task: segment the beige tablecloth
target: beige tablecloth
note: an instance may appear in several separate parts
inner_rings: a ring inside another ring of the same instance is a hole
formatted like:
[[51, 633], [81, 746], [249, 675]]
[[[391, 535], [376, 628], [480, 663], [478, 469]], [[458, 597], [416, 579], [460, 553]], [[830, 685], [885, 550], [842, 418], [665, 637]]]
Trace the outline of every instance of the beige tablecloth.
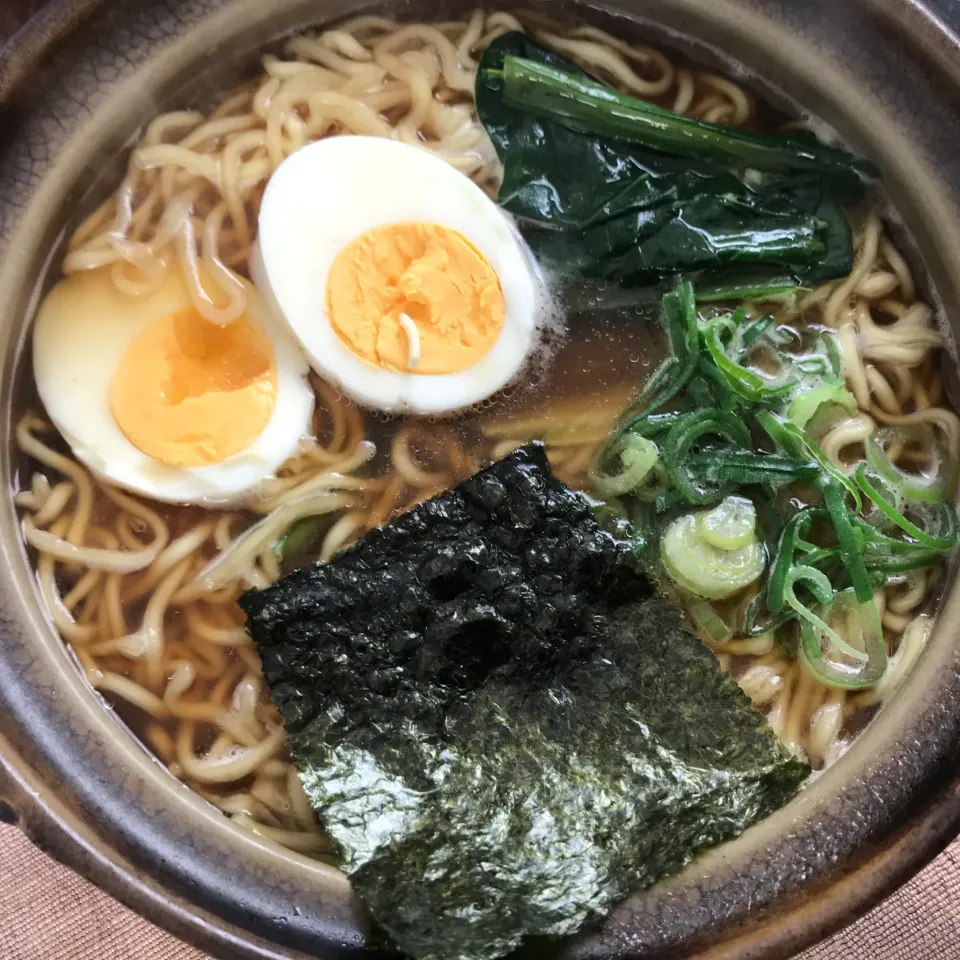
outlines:
[[[15, 828], [0, 825], [0, 960], [206, 960], [205, 956], [144, 921], [78, 877], [34, 849]], [[914, 880], [861, 921], [796, 960], [960, 960], [960, 840]]]

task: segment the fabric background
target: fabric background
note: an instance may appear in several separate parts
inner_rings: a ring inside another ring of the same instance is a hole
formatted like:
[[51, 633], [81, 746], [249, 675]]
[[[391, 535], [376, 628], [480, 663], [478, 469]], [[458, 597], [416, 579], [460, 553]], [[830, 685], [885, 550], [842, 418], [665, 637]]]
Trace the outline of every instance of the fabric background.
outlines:
[[[34, 849], [16, 828], [0, 825], [0, 960], [208, 960], [205, 955], [179, 941], [140, 918], [61, 865]], [[798, 960], [960, 960], [960, 840], [917, 877], [869, 915], [825, 943], [803, 954]], [[42, 4], [44, 0], [0, 0], [0, 45]]]

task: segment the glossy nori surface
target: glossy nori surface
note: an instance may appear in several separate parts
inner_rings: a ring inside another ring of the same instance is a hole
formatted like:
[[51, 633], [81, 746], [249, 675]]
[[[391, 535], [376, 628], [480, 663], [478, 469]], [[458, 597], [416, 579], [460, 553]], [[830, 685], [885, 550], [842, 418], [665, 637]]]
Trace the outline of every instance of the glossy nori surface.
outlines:
[[[482, 57], [476, 87], [477, 110], [505, 168], [499, 201], [508, 211], [545, 229], [528, 229], [528, 239], [539, 257], [559, 270], [630, 284], [650, 282], [680, 272], [702, 272], [703, 283], [735, 282], [745, 268], [756, 283], [758, 267], [771, 279], [791, 272], [796, 282], [815, 283], [847, 274], [852, 266], [851, 235], [841, 204], [857, 201], [877, 171], [869, 164], [820, 143], [809, 133], [774, 136], [722, 131], [723, 148], [699, 146], [679, 124], [692, 124], [701, 135], [723, 130], [647, 106], [659, 126], [656, 137], [640, 126], [634, 143], [622, 138], [624, 105], [597, 97], [580, 109], [581, 88], [615, 98], [621, 96], [593, 80], [572, 62], [520, 33], [507, 33], [493, 42]], [[753, 187], [743, 181], [747, 169], [754, 171]], [[534, 75], [540, 67], [549, 72], [545, 80]], [[754, 168], [761, 161], [769, 165], [762, 174]], [[531, 76], [523, 83], [525, 64]]]
[[489, 958], [507, 952], [528, 935], [563, 935], [602, 913], [627, 893], [679, 868], [699, 850], [737, 834], [787, 800], [808, 773], [806, 765], [790, 757], [750, 703], [636, 564], [627, 546], [599, 529], [585, 500], [552, 477], [541, 444], [532, 444], [372, 533], [331, 563], [302, 570], [242, 600], [307, 793], [337, 845], [354, 887], [404, 952], [423, 958]]

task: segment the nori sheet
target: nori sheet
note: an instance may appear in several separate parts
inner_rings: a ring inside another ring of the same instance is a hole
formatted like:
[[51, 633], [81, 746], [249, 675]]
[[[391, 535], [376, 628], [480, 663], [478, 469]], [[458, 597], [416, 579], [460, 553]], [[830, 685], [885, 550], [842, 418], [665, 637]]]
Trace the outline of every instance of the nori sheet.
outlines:
[[755, 708], [634, 561], [628, 546], [598, 528], [587, 501], [553, 478], [540, 444], [532, 444], [366, 536], [332, 562], [294, 572], [266, 590], [248, 592], [241, 600], [307, 793], [335, 842], [353, 886], [402, 951], [424, 960], [481, 960], [509, 952], [527, 935], [568, 935], [632, 891], [680, 868], [699, 851], [737, 834], [790, 799], [810, 769], [787, 753]]

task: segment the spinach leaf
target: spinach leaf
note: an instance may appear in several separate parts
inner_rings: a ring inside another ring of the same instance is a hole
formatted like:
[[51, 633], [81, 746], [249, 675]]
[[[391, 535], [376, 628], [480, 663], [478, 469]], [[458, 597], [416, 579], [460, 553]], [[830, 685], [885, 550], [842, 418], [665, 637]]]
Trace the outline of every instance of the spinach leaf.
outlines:
[[560, 66], [508, 53], [502, 65], [502, 96], [505, 104], [587, 134], [636, 143], [668, 153], [727, 165], [769, 171], [810, 171], [848, 181], [868, 182], [878, 176], [874, 165], [825, 145], [809, 134], [755, 134], [692, 119], [615, 90], [592, 78], [574, 74]]
[[[874, 173], [872, 166], [805, 135], [759, 136], [692, 121], [606, 88], [571, 62], [517, 32], [494, 40], [482, 59], [476, 85], [477, 110], [505, 168], [499, 203], [507, 210], [527, 221], [527, 239], [537, 257], [561, 272], [611, 280], [625, 286], [647, 284], [678, 272], [697, 274], [704, 287], [783, 289], [787, 282], [814, 283], [850, 272], [853, 245], [841, 204], [859, 198]], [[644, 122], [623, 127], [627, 106]], [[740, 176], [748, 165], [758, 183], [751, 189]], [[543, 67], [529, 91], [524, 78]], [[586, 91], [591, 95], [576, 108], [570, 105]], [[554, 87], [545, 93], [545, 76]], [[737, 275], [749, 270], [749, 282]], [[621, 139], [627, 132], [637, 143]]]

